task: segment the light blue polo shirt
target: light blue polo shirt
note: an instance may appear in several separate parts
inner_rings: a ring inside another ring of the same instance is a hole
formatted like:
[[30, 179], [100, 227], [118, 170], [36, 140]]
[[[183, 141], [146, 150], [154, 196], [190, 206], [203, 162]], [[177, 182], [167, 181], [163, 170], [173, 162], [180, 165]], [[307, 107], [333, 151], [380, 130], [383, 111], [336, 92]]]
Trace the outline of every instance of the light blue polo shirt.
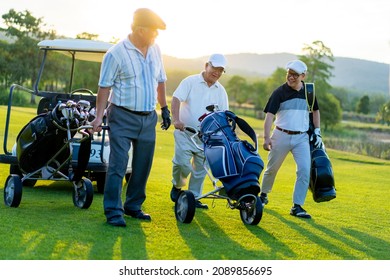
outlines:
[[161, 52], [157, 44], [155, 44], [149, 47], [146, 58], [143, 55], [131, 42], [127, 37], [115, 45], [108, 50], [103, 59], [100, 72], [99, 87], [111, 87], [111, 93], [108, 101], [116, 105], [124, 107], [130, 110], [139, 111], [151, 111], [155, 110], [157, 102], [157, 85], [161, 82], [165, 82], [167, 78], [163, 64]]

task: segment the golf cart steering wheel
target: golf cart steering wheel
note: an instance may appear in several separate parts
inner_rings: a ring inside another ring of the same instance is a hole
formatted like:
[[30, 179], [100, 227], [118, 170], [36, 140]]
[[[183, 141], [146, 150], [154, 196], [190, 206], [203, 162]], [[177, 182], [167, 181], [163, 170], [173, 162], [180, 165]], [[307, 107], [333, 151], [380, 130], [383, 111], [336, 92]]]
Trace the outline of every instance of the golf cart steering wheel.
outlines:
[[73, 90], [72, 89], [71, 94], [73, 94], [77, 92], [81, 92], [90, 93], [92, 95], [94, 94], [92, 90], [85, 88], [81, 88], [77, 89]]

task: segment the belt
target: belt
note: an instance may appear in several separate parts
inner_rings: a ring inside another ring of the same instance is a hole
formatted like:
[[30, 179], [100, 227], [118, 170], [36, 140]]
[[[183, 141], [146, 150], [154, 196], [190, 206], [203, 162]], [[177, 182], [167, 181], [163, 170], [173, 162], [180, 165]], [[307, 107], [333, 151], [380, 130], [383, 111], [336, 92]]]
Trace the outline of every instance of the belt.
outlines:
[[306, 133], [307, 132], [293, 131], [292, 131], [280, 128], [281, 127], [276, 126], [276, 130], [277, 129], [281, 131], [290, 135], [294, 135]]
[[134, 111], [121, 106], [116, 106], [118, 107], [133, 114], [144, 116], [150, 115], [153, 111]]

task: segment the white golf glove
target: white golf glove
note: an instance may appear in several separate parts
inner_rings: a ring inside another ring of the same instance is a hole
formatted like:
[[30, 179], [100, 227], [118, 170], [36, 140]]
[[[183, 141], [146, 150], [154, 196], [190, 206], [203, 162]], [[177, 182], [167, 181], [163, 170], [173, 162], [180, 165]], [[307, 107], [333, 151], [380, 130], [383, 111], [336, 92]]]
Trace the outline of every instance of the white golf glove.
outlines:
[[317, 148], [322, 148], [323, 144], [321, 135], [321, 131], [320, 128], [316, 128], [315, 127], [314, 132], [311, 136], [310, 141], [314, 141], [314, 146]]

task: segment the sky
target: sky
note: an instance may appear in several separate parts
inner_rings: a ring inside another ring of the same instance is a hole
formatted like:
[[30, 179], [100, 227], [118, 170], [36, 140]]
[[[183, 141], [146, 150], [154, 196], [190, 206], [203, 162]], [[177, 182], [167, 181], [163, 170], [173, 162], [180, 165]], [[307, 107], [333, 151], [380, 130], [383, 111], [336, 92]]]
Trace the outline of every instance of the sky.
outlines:
[[[109, 41], [113, 38], [125, 38], [130, 31], [133, 13], [137, 8], [146, 7], [155, 11], [167, 23], [167, 29], [160, 32], [156, 41], [164, 54], [180, 58], [196, 58], [214, 53], [232, 54], [243, 53], [269, 54], [286, 52], [301, 55], [304, 45], [320, 39], [332, 52], [334, 56], [357, 58], [390, 64], [390, 0], [234, 0], [99, 0], [1, 0], [0, 15], [5, 14], [12, 8], [20, 12], [28, 9], [35, 18], [42, 18], [47, 28], [56, 30], [57, 34], [75, 38], [77, 34], [84, 32], [99, 34], [99, 40]], [[0, 26], [5, 27], [1, 18]]]

